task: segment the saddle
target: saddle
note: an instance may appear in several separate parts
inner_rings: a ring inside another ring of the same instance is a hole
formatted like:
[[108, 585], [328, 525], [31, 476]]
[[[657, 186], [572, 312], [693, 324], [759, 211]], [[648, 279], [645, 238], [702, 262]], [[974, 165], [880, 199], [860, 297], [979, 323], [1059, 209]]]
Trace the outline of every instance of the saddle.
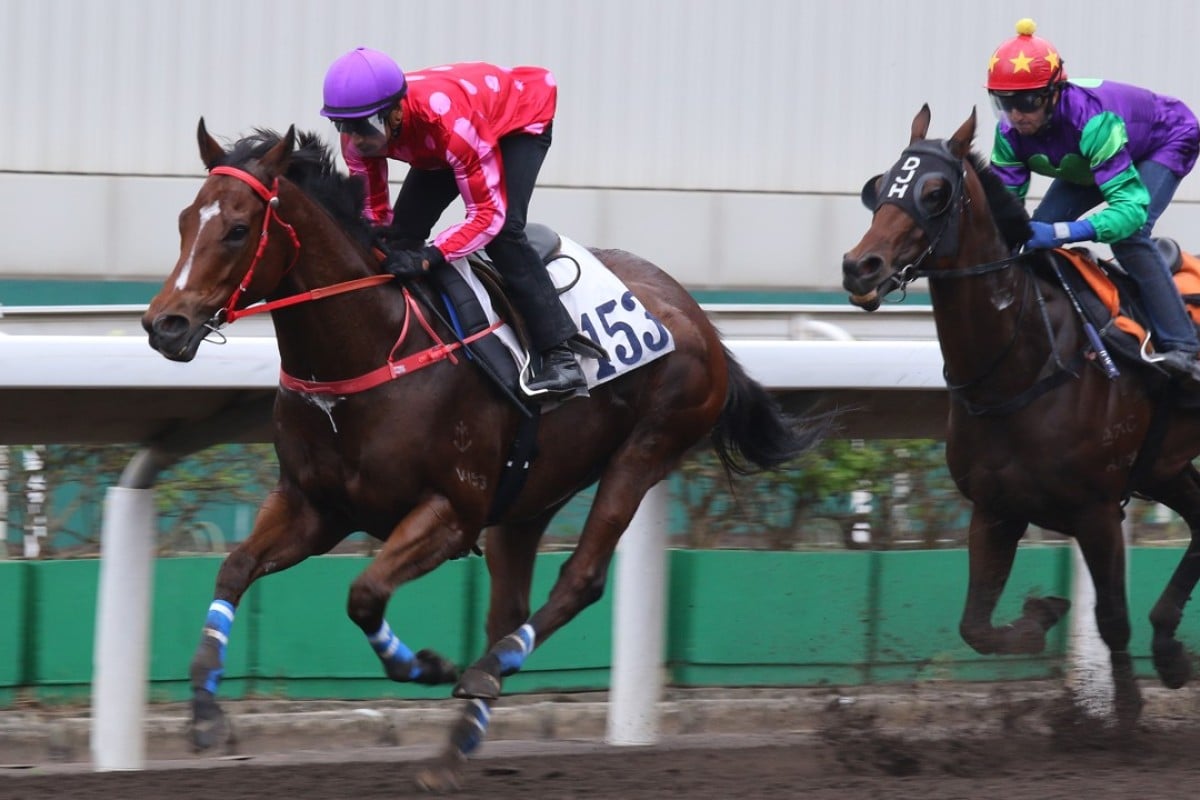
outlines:
[[[529, 351], [530, 347], [524, 323], [516, 309], [504, 293], [504, 281], [490, 257], [482, 249], [468, 256], [467, 261], [488, 290], [497, 311], [512, 326], [524, 348]], [[570, 258], [563, 252], [561, 236], [547, 225], [532, 222], [525, 227], [526, 236], [544, 266], [560, 258]], [[582, 334], [576, 333], [564, 344], [576, 354], [586, 358], [609, 360], [607, 352]], [[558, 289], [560, 295], [570, 290], [578, 279], [577, 273], [576, 280]], [[502, 302], [497, 302], [497, 296], [502, 297]]]
[[[1142, 358], [1141, 353], [1149, 338], [1149, 318], [1139, 301], [1136, 285], [1126, 271], [1115, 261], [1096, 258], [1086, 247], [1055, 249], [1050, 256], [1062, 259], [1071, 268], [1060, 270], [1065, 282], [1078, 299], [1084, 315], [1096, 329], [1109, 352], [1118, 361], [1158, 374], [1159, 370]], [[1157, 238], [1154, 243], [1170, 268], [1194, 324], [1200, 325], [1200, 258], [1182, 250], [1176, 241], [1168, 238]]]

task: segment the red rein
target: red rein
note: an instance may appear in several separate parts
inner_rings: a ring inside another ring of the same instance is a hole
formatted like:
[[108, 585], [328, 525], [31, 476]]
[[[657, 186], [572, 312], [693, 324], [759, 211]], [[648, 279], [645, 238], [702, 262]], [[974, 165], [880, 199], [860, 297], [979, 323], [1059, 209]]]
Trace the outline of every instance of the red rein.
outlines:
[[[459, 342], [444, 343], [427, 321], [406, 287], [403, 296], [407, 311], [399, 338], [390, 352], [387, 363], [365, 374], [349, 379], [334, 381], [312, 381], [300, 379], [280, 370], [280, 385], [290, 390], [310, 394], [345, 395], [364, 391], [447, 358], [456, 365], [454, 351], [493, 332], [503, 324], [499, 321]], [[241, 309], [235, 307], [241, 295], [245, 293], [268, 242], [270, 224], [273, 218], [289, 233], [293, 246], [293, 257], [285, 273], [293, 268], [298, 260], [301, 244], [295, 229], [278, 215], [278, 179], [274, 180], [270, 189], [250, 173], [234, 167], [218, 166], [210, 169], [210, 174], [230, 176], [242, 181], [264, 200], [266, 207], [258, 246], [251, 265], [224, 310], [224, 320], [230, 324], [238, 318], [381, 284], [394, 280], [390, 274], [371, 275], [308, 291]], [[414, 316], [435, 343], [431, 348], [397, 359], [395, 354], [407, 337], [410, 321]]]

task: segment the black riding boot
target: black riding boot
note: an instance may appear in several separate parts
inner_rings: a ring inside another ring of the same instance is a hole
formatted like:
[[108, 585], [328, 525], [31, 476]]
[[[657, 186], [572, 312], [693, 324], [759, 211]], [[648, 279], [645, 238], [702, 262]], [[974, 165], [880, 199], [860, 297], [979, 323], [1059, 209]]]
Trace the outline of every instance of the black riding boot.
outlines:
[[533, 395], [558, 396], [574, 394], [578, 390], [587, 388], [586, 379], [573, 353], [565, 344], [560, 344], [540, 353], [540, 366], [534, 370], [526, 384], [526, 389]]
[[1181, 380], [1191, 388], [1197, 388], [1200, 384], [1200, 364], [1195, 353], [1182, 350], [1172, 350], [1160, 354], [1153, 362], [1171, 377]]

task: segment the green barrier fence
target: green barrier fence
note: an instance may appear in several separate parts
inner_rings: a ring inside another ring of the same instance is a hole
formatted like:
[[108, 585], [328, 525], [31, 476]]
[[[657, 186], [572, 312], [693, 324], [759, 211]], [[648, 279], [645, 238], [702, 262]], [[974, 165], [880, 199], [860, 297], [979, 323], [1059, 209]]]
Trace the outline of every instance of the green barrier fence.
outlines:
[[[979, 656], [962, 642], [956, 629], [965, 593], [967, 558], [962, 550], [886, 552], [793, 552], [672, 550], [669, 554], [668, 625], [665, 656], [670, 684], [678, 686], [796, 686], [855, 685], [920, 680], [996, 680], [1053, 677], [1064, 669], [1067, 623], [1051, 633], [1045, 653], [1029, 657]], [[363, 557], [325, 556], [256, 582], [243, 600], [233, 626], [222, 693], [223, 697], [337, 698], [446, 697], [448, 687], [424, 687], [387, 681], [367, 641], [345, 615], [348, 586], [369, 562]], [[84, 702], [90, 692], [99, 561], [0, 562], [0, 706], [10, 706], [25, 696], [49, 702]], [[461, 665], [482, 653], [489, 579], [482, 558], [456, 560], [397, 591], [389, 604], [387, 620], [411, 648], [434, 648]], [[151, 701], [178, 701], [188, 697], [187, 670], [211, 596], [220, 557], [159, 558], [155, 566], [149, 674]], [[606, 595], [538, 649], [520, 673], [505, 680], [506, 693], [607, 689], [612, 643], [612, 585]], [[996, 620], [1014, 618], [1029, 593], [1070, 596], [1072, 551], [1065, 547], [1022, 547]], [[1135, 548], [1130, 558], [1135, 662], [1140, 676], [1152, 678], [1147, 614], [1181, 555], [1175, 548]], [[532, 593], [535, 605], [545, 597], [567, 555], [540, 554]], [[1179, 636], [1200, 648], [1200, 613], [1185, 617]]]

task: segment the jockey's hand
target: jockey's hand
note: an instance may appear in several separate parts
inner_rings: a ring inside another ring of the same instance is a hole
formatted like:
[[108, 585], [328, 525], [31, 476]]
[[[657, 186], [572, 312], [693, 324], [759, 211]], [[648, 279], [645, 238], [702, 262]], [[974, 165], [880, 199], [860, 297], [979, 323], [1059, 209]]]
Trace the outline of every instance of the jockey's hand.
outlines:
[[1091, 222], [1085, 219], [1068, 222], [1047, 223], [1036, 221], [1030, 221], [1032, 235], [1025, 245], [1025, 249], [1047, 249], [1059, 247], [1068, 243], [1093, 239], [1095, 235], [1095, 229]]
[[385, 252], [381, 265], [384, 271], [400, 278], [409, 278], [416, 277], [432, 269], [445, 263], [444, 255], [437, 247], [429, 245], [417, 250], [398, 250]]

